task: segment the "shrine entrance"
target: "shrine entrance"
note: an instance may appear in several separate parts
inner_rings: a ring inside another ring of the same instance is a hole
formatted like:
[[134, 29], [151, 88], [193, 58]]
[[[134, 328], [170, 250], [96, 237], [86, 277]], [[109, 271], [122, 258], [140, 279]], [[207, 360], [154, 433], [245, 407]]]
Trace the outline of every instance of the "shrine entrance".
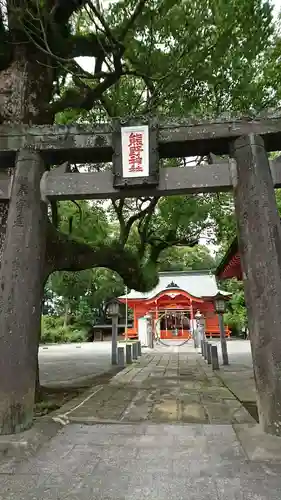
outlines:
[[191, 338], [191, 310], [180, 310], [166, 309], [164, 310], [159, 310], [160, 319], [159, 323], [160, 333], [160, 338], [175, 338], [179, 337], [186, 338]]
[[195, 330], [194, 315], [198, 307], [203, 304], [203, 300], [200, 298], [191, 297], [188, 293], [183, 290], [177, 289], [170, 289], [168, 288], [149, 300], [144, 301], [143, 305], [146, 309], [146, 313], [150, 315], [152, 320], [153, 333], [155, 338], [175, 340], [179, 338], [186, 340], [192, 338], [193, 332]]
[[[261, 117], [224, 118], [206, 121], [175, 119], [171, 123], [148, 119], [131, 121], [123, 125], [119, 120], [98, 127], [5, 125], [0, 125], [0, 148], [1, 166], [3, 170], [15, 167], [12, 178], [4, 174], [0, 180], [0, 200], [10, 202], [3, 259], [5, 265], [1, 267], [2, 285], [1, 331], [3, 338], [1, 345], [2, 358], [10, 361], [7, 388], [2, 381], [3, 414], [10, 411], [11, 394], [16, 394], [18, 399], [13, 401], [13, 407], [22, 407], [24, 401], [24, 414], [29, 416], [25, 425], [31, 424], [33, 411], [33, 395], [29, 393], [36, 368], [34, 360], [32, 370], [25, 354], [27, 345], [35, 344], [40, 323], [42, 281], [42, 260], [45, 254], [47, 229], [42, 222], [46, 208], [42, 202], [49, 203], [57, 200], [146, 198], [204, 192], [233, 191], [246, 301], [247, 306], [260, 420], [263, 430], [281, 436], [281, 338], [280, 333], [281, 307], [281, 227], [273, 187], [281, 187], [281, 158], [269, 161], [268, 152], [281, 150], [281, 115], [276, 112], [266, 117], [264, 111]], [[198, 156], [203, 159], [199, 165], [159, 168], [158, 158], [183, 158]], [[92, 163], [113, 163], [113, 169], [93, 173], [71, 172], [70, 163], [85, 165]], [[18, 397], [16, 381], [22, 378], [25, 382]], [[137, 138], [132, 151], [131, 132]], [[9, 334], [9, 344], [4, 338]]]
[[[158, 313], [158, 318], [152, 320], [154, 327], [154, 339], [156, 343], [169, 347], [172, 343], [175, 347], [179, 347], [186, 344], [193, 337], [194, 329], [193, 331], [191, 316], [190, 311], [186, 310], [175, 311], [170, 309], [162, 311], [160, 310]], [[171, 340], [170, 344], [165, 343], [165, 339], [167, 340]]]
[[[201, 312], [205, 320], [205, 331], [207, 337], [217, 337], [220, 335], [219, 320], [214, 305], [214, 297], [219, 293], [225, 295], [225, 300], [229, 300], [229, 294], [220, 290], [217, 285], [215, 277], [208, 271], [185, 271], [180, 272], [159, 272], [159, 284], [148, 293], [141, 293], [132, 289], [128, 295], [124, 295], [118, 298], [120, 302], [126, 304], [128, 308], [132, 310], [133, 314], [133, 327], [127, 330], [127, 336], [133, 338], [138, 337], [139, 321], [149, 315], [151, 322], [154, 338], [176, 340], [177, 338], [186, 339], [190, 339], [193, 335], [197, 328], [195, 317], [197, 311]], [[229, 337], [230, 331], [225, 324], [225, 336]]]

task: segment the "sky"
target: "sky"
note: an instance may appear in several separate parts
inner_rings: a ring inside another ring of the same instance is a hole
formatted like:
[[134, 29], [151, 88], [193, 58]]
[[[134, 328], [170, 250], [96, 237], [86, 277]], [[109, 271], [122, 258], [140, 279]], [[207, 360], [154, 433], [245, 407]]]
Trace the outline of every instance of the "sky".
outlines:
[[278, 14], [281, 9], [281, 0], [275, 0], [272, 2], [274, 5], [274, 13], [277, 14]]

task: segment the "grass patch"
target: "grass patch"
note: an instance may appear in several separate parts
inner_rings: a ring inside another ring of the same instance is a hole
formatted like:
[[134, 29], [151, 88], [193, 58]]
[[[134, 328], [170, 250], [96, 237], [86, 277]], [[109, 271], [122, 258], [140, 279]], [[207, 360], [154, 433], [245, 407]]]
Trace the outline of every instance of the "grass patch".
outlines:
[[36, 418], [45, 416], [52, 412], [58, 410], [62, 406], [71, 400], [78, 396], [90, 387], [94, 387], [98, 385], [106, 385], [114, 375], [118, 373], [122, 369], [118, 367], [114, 367], [110, 371], [94, 376], [91, 379], [90, 376], [87, 383], [78, 387], [64, 387], [60, 388], [56, 387], [41, 387], [41, 400], [35, 403], [34, 413], [34, 417]]
[[79, 395], [83, 390], [82, 388], [76, 389], [61, 389], [61, 390], [49, 388], [42, 388], [41, 393], [41, 400], [35, 403], [34, 414], [35, 418], [41, 417], [45, 416], [54, 411], [57, 410], [66, 403]]

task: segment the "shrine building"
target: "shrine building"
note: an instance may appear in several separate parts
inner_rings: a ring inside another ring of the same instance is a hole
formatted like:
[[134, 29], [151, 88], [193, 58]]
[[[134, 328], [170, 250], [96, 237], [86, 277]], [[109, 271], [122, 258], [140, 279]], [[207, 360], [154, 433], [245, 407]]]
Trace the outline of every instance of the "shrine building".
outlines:
[[236, 278], [240, 281], [242, 280], [243, 276], [241, 265], [240, 256], [238, 245], [238, 241], [237, 236], [230, 246], [225, 255], [218, 266], [215, 273], [218, 280], [222, 280], [227, 279]]
[[[206, 336], [220, 336], [219, 323], [213, 302], [215, 296], [219, 293], [225, 296], [226, 300], [230, 297], [229, 293], [218, 289], [215, 276], [209, 271], [192, 271], [188, 272], [163, 272], [159, 273], [159, 283], [152, 291], [145, 293], [138, 292], [132, 289], [127, 296], [122, 296], [118, 298], [123, 304], [127, 302], [128, 306], [133, 312], [133, 327], [128, 329], [128, 337], [132, 338], [138, 336], [138, 325], [139, 321], [148, 315], [151, 315], [154, 332], [163, 339], [174, 339], [178, 337], [185, 339], [191, 338], [193, 332], [196, 327], [196, 321], [195, 316], [198, 311], [203, 315], [204, 319]], [[226, 325], [225, 330], [226, 335], [230, 336], [230, 331]]]

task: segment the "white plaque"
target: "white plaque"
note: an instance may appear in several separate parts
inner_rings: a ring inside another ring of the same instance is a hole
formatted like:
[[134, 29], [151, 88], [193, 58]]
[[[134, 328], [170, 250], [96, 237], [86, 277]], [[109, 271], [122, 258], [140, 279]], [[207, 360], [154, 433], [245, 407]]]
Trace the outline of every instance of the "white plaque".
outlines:
[[149, 177], [149, 128], [147, 124], [143, 126], [121, 127], [122, 160], [122, 174], [123, 178], [145, 177]]

